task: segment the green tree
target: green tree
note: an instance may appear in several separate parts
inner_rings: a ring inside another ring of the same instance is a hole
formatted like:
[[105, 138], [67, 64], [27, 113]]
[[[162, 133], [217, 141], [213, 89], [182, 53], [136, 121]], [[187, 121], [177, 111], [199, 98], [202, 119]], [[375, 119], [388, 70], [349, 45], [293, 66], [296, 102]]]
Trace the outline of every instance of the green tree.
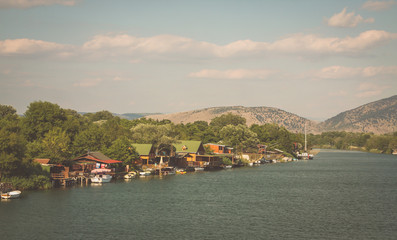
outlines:
[[227, 113], [220, 116], [216, 117], [210, 121], [212, 122], [209, 124], [213, 127], [220, 129], [228, 125], [238, 126], [239, 125], [246, 125], [246, 119], [243, 117], [231, 113]]
[[33, 141], [37, 139], [42, 139], [46, 133], [50, 131], [53, 127], [62, 127], [67, 118], [65, 110], [61, 108], [56, 104], [48, 102], [37, 101], [39, 102], [34, 102], [29, 105], [28, 109], [25, 113], [23, 120], [24, 131], [28, 140]]
[[95, 124], [91, 124], [87, 129], [80, 132], [76, 137], [73, 143], [73, 150], [72, 148], [73, 155], [79, 155], [89, 150], [92, 151], [103, 151], [109, 147], [110, 147], [112, 141], [108, 138], [105, 132], [101, 126]]
[[122, 137], [112, 142], [111, 146], [107, 149], [105, 153], [110, 157], [117, 160], [122, 161], [124, 166], [131, 165], [135, 159], [139, 158], [139, 156], [131, 145], [132, 141], [125, 137]]
[[90, 122], [94, 122], [102, 120], [112, 120], [110, 119], [114, 118], [113, 114], [108, 111], [105, 110], [94, 113], [86, 113], [84, 116], [88, 118]]
[[62, 163], [70, 158], [71, 154], [69, 146], [70, 142], [70, 138], [68, 136], [65, 131], [60, 128], [54, 128], [45, 134], [44, 139], [43, 137], [42, 144], [43, 150], [47, 157], [50, 158], [52, 163], [58, 163], [62, 164]]
[[26, 148], [26, 141], [21, 132], [19, 117], [16, 113], [16, 111], [13, 107], [4, 105], [0, 105], [0, 177], [5, 176], [16, 174], [22, 169], [22, 161], [25, 156]]
[[245, 125], [240, 124], [236, 126], [232, 125], [228, 125], [222, 128], [220, 132], [220, 136], [223, 141], [226, 145], [229, 145], [235, 147], [236, 151], [241, 153], [250, 148], [255, 148], [259, 141], [257, 137], [257, 134], [252, 131]]
[[175, 132], [171, 124], [160, 125], [144, 124], [139, 124], [131, 129], [132, 133], [132, 138], [135, 143], [152, 143], [156, 150], [157, 155], [161, 150], [166, 149], [172, 151], [172, 144], [177, 141]]

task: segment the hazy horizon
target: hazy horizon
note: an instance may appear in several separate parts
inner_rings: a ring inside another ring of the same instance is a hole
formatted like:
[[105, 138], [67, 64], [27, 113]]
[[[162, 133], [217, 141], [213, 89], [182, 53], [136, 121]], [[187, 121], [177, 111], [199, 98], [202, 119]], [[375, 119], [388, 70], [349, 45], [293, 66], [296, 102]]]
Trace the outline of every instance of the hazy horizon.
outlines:
[[346, 2], [325, 0], [281, 1], [272, 0], [234, 1], [184, 1], [172, 0], [168, 1], [42, 0], [23, 1], [0, 0], [0, 103], [15, 107], [19, 114], [23, 114], [32, 101], [48, 101], [79, 112], [94, 112], [105, 110], [115, 113], [174, 113], [219, 106], [274, 107], [312, 120], [323, 121], [340, 113], [368, 103], [395, 95], [397, 91], [397, 2], [356, 0]]

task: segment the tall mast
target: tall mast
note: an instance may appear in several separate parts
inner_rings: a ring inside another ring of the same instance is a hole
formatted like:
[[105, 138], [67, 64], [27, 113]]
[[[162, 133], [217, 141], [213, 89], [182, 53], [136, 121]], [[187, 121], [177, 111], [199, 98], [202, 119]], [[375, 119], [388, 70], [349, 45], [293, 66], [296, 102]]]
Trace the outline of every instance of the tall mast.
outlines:
[[304, 149], [306, 153], [307, 151], [307, 138], [306, 134], [307, 136], [306, 131], [306, 121], [304, 127], [305, 141], [305, 146]]

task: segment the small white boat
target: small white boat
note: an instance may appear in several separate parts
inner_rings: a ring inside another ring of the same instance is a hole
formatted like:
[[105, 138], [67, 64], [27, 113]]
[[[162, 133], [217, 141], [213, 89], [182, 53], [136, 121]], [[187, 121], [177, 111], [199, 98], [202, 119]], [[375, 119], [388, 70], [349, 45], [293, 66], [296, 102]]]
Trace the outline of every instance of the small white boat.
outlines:
[[250, 162], [249, 161], [248, 166], [253, 166], [253, 162]]
[[195, 171], [204, 171], [204, 168], [202, 167], [195, 167], [195, 169], [194, 167]]
[[111, 181], [112, 177], [112, 176], [105, 174], [96, 174], [95, 176], [91, 177], [91, 182], [94, 183], [107, 183]]
[[225, 164], [224, 169], [231, 169], [232, 167], [232, 165], [226, 165]]
[[1, 194], [1, 198], [4, 199], [12, 199], [19, 198], [21, 194], [21, 191], [17, 190], [13, 191], [12, 191], [5, 193]]
[[136, 172], [128, 172], [125, 176], [124, 174], [124, 179], [131, 179], [136, 177]]
[[147, 176], [151, 175], [151, 171], [141, 171], [143, 172], [139, 172], [139, 173], [141, 177], [146, 176]]

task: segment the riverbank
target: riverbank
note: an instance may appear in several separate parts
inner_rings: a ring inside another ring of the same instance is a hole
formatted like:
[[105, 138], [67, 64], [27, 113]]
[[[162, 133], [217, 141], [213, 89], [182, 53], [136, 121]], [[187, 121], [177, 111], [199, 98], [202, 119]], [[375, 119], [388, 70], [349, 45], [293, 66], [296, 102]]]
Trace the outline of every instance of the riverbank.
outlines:
[[397, 155], [397, 149], [390, 152], [384, 151], [377, 149], [371, 149], [369, 150], [364, 147], [352, 146], [347, 147], [349, 148], [338, 148], [334, 146], [326, 145], [315, 145], [314, 148], [323, 149], [343, 150], [352, 151], [357, 151], [370, 153], [383, 154], [393, 155]]
[[11, 239], [95, 239], [99, 238], [118, 239], [260, 239], [264, 238], [293, 240], [308, 239], [394, 239], [397, 234], [395, 223], [397, 216], [397, 182], [395, 176], [397, 169], [397, 162], [393, 156], [349, 151], [325, 151], [316, 155], [315, 160], [297, 161], [286, 164], [267, 164], [250, 167], [243, 167], [222, 171], [213, 171], [193, 172], [189, 174], [162, 177], [154, 176], [128, 181], [120, 180], [109, 183], [50, 190], [23, 192], [19, 200], [0, 202], [1, 217], [2, 235]]

